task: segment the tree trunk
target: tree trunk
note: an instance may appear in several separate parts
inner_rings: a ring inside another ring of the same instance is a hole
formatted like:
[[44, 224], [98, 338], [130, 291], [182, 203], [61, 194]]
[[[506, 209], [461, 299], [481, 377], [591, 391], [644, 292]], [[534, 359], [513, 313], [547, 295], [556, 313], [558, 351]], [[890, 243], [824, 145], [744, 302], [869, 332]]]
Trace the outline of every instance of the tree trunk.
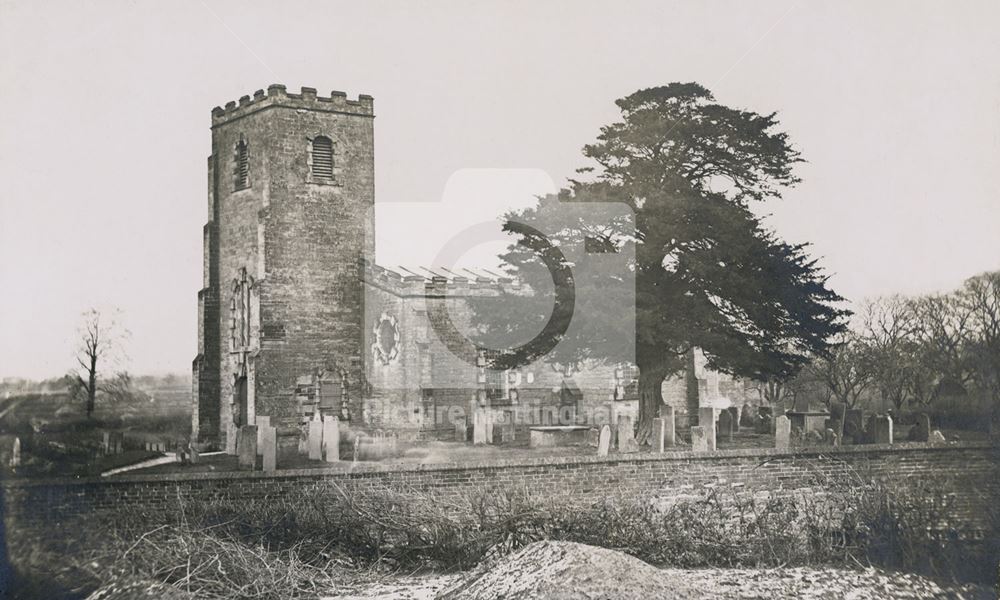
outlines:
[[700, 406], [700, 390], [696, 372], [695, 351], [693, 347], [685, 354], [685, 398], [689, 424], [693, 425], [697, 422]]
[[652, 420], [660, 416], [660, 407], [663, 403], [662, 386], [667, 374], [666, 369], [649, 366], [640, 366], [638, 383], [639, 395], [639, 404], [638, 427], [636, 434], [636, 440], [641, 445], [648, 443], [652, 432]]
[[97, 385], [96, 380], [96, 365], [97, 359], [96, 354], [92, 354], [90, 358], [90, 366], [88, 378], [86, 415], [88, 419], [91, 418], [94, 411], [95, 403], [96, 389]]

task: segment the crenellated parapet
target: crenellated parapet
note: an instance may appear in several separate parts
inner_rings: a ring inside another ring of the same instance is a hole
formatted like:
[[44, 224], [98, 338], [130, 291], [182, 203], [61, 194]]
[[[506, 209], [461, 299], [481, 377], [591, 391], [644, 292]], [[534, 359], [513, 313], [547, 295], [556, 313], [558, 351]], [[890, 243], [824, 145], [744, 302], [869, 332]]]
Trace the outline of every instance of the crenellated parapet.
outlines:
[[481, 269], [474, 270], [462, 268], [428, 267], [399, 267], [392, 269], [381, 266], [368, 261], [362, 261], [365, 282], [400, 296], [491, 296], [502, 292], [513, 293], [523, 293], [523, 286], [516, 280]]
[[306, 110], [338, 113], [370, 117], [374, 116], [372, 96], [362, 94], [355, 100], [348, 99], [346, 92], [332, 91], [329, 97], [318, 95], [316, 88], [302, 87], [299, 94], [287, 92], [286, 86], [279, 84], [272, 84], [266, 90], [257, 90], [252, 96], [244, 95], [238, 101], [230, 101], [223, 107], [215, 107], [212, 111], [212, 123], [214, 127], [270, 107], [278, 106]]

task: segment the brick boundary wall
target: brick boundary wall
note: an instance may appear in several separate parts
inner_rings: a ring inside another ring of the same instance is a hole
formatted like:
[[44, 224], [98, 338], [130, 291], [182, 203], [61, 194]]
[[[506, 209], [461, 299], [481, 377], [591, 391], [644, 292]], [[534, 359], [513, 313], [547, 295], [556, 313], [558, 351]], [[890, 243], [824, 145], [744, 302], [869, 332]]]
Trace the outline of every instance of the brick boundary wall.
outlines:
[[551, 495], [568, 494], [581, 504], [624, 493], [666, 498], [707, 494], [710, 489], [728, 486], [753, 491], [826, 493], [830, 490], [817, 489], [817, 473], [835, 479], [862, 474], [880, 478], [897, 477], [930, 485], [954, 495], [949, 524], [981, 531], [988, 529], [988, 509], [1000, 499], [1000, 450], [985, 442], [957, 442], [944, 445], [907, 444], [796, 448], [791, 450], [759, 449], [722, 450], [702, 455], [689, 452], [529, 459], [484, 462], [392, 465], [362, 462], [354, 466], [279, 471], [269, 477], [259, 472], [210, 472], [115, 476], [111, 478], [13, 480], [3, 481], [4, 517], [8, 532], [61, 532], [63, 522], [93, 511], [112, 511], [126, 504], [132, 509], [156, 511], [180, 499], [235, 498], [249, 502], [300, 494], [335, 483], [345, 489], [381, 486], [416, 490], [445, 499], [484, 487], [527, 485]]

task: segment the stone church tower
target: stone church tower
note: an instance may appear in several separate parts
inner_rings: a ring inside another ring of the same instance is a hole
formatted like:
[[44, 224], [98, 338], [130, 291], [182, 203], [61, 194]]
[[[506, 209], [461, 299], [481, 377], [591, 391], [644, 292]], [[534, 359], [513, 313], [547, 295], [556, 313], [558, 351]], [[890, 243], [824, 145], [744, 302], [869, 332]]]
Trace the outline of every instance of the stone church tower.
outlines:
[[373, 98], [362, 94], [355, 102], [339, 91], [322, 98], [313, 88], [302, 88], [300, 94], [288, 93], [283, 85], [274, 85], [212, 111], [212, 153], [208, 160], [208, 221], [204, 228], [204, 281], [198, 296], [199, 334], [198, 354], [193, 363], [194, 408], [192, 433], [197, 440], [224, 444], [233, 425], [254, 424], [257, 415], [268, 415], [281, 436], [298, 432], [302, 411], [297, 402], [306, 386], [311, 397], [321, 396], [326, 407], [350, 413], [350, 403], [360, 401], [363, 378], [362, 351], [364, 307], [363, 279], [359, 274], [360, 259], [374, 259], [374, 225]]

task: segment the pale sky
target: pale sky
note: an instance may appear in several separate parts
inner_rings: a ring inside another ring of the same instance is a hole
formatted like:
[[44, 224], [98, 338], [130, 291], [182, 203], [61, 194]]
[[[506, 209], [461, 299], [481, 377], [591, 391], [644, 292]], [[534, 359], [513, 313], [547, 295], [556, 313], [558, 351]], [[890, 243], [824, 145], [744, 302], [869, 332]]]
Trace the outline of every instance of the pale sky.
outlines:
[[[719, 102], [760, 112], [775, 111], [805, 159], [800, 186], [764, 209], [777, 232], [793, 242], [811, 241], [836, 290], [853, 300], [892, 292], [919, 293], [956, 287], [965, 277], [1000, 266], [1000, 34], [1000, 2], [971, 2], [534, 2], [200, 2], [49, 2], [0, 0], [0, 376], [42, 377], [62, 374], [72, 363], [72, 337], [80, 312], [90, 306], [119, 306], [132, 335], [128, 349], [133, 373], [188, 372], [196, 350], [196, 294], [201, 284], [202, 227], [206, 219], [206, 158], [210, 151], [210, 109], [274, 83], [375, 96], [379, 263], [431, 262], [447, 236], [562, 185], [584, 161], [579, 149], [619, 114], [612, 101], [638, 89], [678, 81], [698, 81], [712, 90]], [[397, 202], [428, 202], [425, 207], [391, 208]]]

